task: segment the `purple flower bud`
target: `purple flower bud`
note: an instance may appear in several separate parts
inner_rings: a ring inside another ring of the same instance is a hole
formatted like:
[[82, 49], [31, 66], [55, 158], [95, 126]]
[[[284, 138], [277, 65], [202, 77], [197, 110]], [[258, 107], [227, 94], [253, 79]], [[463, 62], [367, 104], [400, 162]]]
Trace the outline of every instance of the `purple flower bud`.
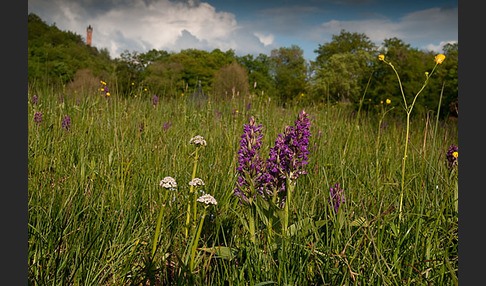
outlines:
[[153, 100], [152, 98], [152, 102], [153, 106], [156, 106], [158, 103], [159, 99], [157, 95], [154, 95]]
[[172, 125], [172, 123], [170, 122], [164, 122], [163, 125], [163, 130], [165, 130], [165, 131], [169, 129]]
[[32, 104], [34, 104], [34, 105], [38, 103], [38, 99], [37, 95], [33, 95], [32, 99], [31, 100]]
[[39, 111], [35, 113], [34, 118], [34, 122], [37, 122], [35, 123], [40, 124], [42, 121], [42, 113]]
[[343, 189], [340, 189], [340, 186], [338, 182], [337, 185], [336, 183], [333, 189], [331, 186], [330, 191], [330, 197], [329, 202], [332, 208], [333, 206], [335, 213], [338, 213], [340, 207], [342, 203], [345, 203], [345, 195]]
[[67, 115], [65, 115], [62, 120], [62, 128], [64, 128], [66, 130], [70, 130], [71, 122], [70, 117]]

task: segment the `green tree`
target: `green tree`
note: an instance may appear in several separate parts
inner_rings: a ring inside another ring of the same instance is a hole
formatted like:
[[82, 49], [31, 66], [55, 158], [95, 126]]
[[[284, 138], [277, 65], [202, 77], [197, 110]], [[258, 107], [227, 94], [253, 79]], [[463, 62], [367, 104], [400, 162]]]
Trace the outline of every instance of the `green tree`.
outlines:
[[260, 53], [255, 59], [252, 55], [246, 55], [238, 58], [238, 62], [248, 71], [248, 78], [250, 89], [250, 93], [258, 97], [265, 96], [275, 96], [275, 83], [272, 78], [270, 74], [271, 65], [270, 62], [270, 58], [268, 55]]
[[214, 88], [215, 96], [222, 99], [235, 97], [238, 93], [239, 96], [244, 96], [248, 95], [249, 86], [248, 81], [248, 75], [246, 69], [235, 61], [231, 64], [222, 67], [216, 72], [214, 82]]
[[182, 78], [184, 69], [181, 63], [175, 62], [157, 61], [148, 66], [147, 71], [147, 75], [144, 82], [151, 87], [151, 90], [157, 94], [164, 95], [176, 95], [178, 90], [177, 87], [182, 87]]
[[364, 51], [373, 54], [376, 49], [376, 45], [363, 33], [353, 33], [342, 30], [339, 35], [333, 35], [331, 41], [323, 45], [319, 44], [317, 49], [313, 51], [317, 54], [315, 64], [320, 67], [325, 66], [332, 56], [336, 54], [347, 53], [355, 54], [359, 51]]
[[364, 89], [363, 80], [367, 75], [369, 76], [371, 72], [371, 68], [368, 64], [372, 59], [371, 53], [361, 50], [354, 53], [348, 52], [334, 54], [329, 58], [323, 66], [318, 68], [315, 72], [312, 80], [314, 91], [322, 95], [329, 96], [334, 100], [348, 100], [354, 103], [359, 103]]
[[342, 30], [339, 35], [333, 35], [332, 41], [319, 46], [315, 51], [317, 54], [316, 61], [311, 63], [311, 68], [312, 96], [323, 101], [325, 97], [330, 96], [334, 100], [348, 100], [355, 104], [358, 104], [365, 87], [373, 66], [373, 58], [376, 54], [376, 47], [366, 35], [362, 33], [353, 33]]
[[291, 100], [307, 90], [307, 67], [306, 62], [303, 56], [303, 50], [296, 45], [292, 45], [290, 48], [286, 47], [282, 47], [271, 51], [271, 72], [274, 78], [277, 93], [280, 99], [284, 102]]

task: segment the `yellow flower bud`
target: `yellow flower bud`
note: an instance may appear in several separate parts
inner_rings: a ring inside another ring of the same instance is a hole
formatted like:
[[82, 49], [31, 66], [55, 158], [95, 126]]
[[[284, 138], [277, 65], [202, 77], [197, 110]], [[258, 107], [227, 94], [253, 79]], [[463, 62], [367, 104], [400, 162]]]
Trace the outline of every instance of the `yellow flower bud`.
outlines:
[[435, 58], [435, 62], [438, 64], [442, 64], [443, 60], [444, 62], [445, 57], [446, 56], [442, 54], [438, 54]]
[[378, 56], [378, 59], [381, 61], [383, 61], [385, 57], [385, 56], [381, 54], [381, 55]]
[[386, 104], [390, 104], [391, 102], [391, 100], [390, 99], [386, 99]]

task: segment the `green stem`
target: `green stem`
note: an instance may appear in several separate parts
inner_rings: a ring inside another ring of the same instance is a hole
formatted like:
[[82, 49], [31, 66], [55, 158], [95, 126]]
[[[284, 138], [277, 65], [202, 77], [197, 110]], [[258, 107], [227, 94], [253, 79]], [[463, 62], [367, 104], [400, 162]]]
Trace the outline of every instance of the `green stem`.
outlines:
[[[193, 204], [194, 210], [194, 217], [193, 215], [194, 221], [196, 221], [197, 217], [197, 206], [196, 208], [197, 202], [197, 193], [194, 189], [194, 186], [191, 186], [190, 191], [190, 192], [194, 192]], [[192, 178], [191, 180], [195, 178], [196, 177], [196, 173], [198, 161], [198, 153], [199, 147], [196, 148], [195, 156], [195, 160], [193, 169]]]
[[199, 226], [197, 230], [196, 236], [193, 243], [191, 251], [191, 252], [190, 271], [193, 272], [194, 266], [195, 253], [197, 248], [198, 243], [200, 236], [202, 228], [206, 214], [206, 210], [205, 208], [202, 216], [201, 219]]
[[286, 182], [287, 195], [286, 198], [284, 210], [285, 210], [284, 215], [284, 221], [283, 226], [282, 233], [285, 237], [287, 235], [289, 220], [290, 207], [291, 201], [292, 193], [295, 187], [290, 178], [290, 173], [287, 177]]
[[386, 63], [392, 68], [396, 75], [398, 80], [400, 89], [404, 103], [406, 111], [408, 112], [408, 108], [405, 96], [402, 85], [401, 80], [397, 71], [393, 65], [391, 63], [384, 61]]
[[435, 148], [436, 137], [438, 126], [440, 110], [442, 98], [443, 97], [443, 93], [445, 85], [445, 80], [442, 85], [439, 101], [438, 108], [436, 116], [436, 120], [435, 124], [433, 140], [433, 145]]
[[151, 257], [152, 261], [154, 259], [155, 253], [157, 246], [159, 236], [160, 232], [162, 219], [164, 211], [165, 205], [162, 205], [161, 209], [160, 209], [156, 227], [152, 250]]
[[151, 254], [151, 259], [153, 260], [157, 246], [160, 233], [161, 226], [163, 214], [164, 214], [165, 204], [166, 201], [168, 196], [168, 190], [165, 190], [165, 192], [163, 202], [159, 211], [155, 233], [154, 237], [153, 246]]
[[403, 197], [404, 193], [405, 173], [405, 168], [407, 155], [409, 136], [410, 116], [410, 112], [407, 112], [407, 121], [406, 130], [405, 147], [402, 165], [401, 192], [400, 196], [399, 215], [399, 224], [401, 221], [402, 213]]
[[249, 225], [250, 237], [250, 241], [254, 244], [256, 243], [255, 232], [255, 207], [252, 203], [252, 205], [250, 205], [250, 216], [248, 221]]
[[[185, 237], [187, 240], [190, 221], [191, 211], [191, 203], [188, 203], [185, 230]], [[195, 152], [195, 156], [192, 175], [191, 181], [195, 178], [196, 174], [197, 167], [198, 161], [198, 153], [199, 147], [197, 147]], [[190, 187], [190, 194], [194, 192], [194, 197], [193, 201], [194, 209], [194, 220], [196, 220], [197, 213], [196, 209], [197, 197], [196, 193], [194, 191], [194, 187], [192, 184]]]
[[[268, 242], [270, 246], [272, 245], [273, 231], [273, 219], [272, 215], [269, 215], [268, 220]], [[277, 193], [274, 189], [273, 194], [271, 197], [272, 201], [272, 206], [275, 206], [277, 197]]]

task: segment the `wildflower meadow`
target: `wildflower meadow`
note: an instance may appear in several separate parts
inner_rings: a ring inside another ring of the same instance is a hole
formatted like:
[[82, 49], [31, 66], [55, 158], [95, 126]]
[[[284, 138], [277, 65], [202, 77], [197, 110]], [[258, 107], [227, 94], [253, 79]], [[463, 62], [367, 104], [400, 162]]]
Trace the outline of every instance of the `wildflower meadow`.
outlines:
[[[428, 95], [422, 92], [446, 58], [440, 55], [435, 58], [435, 65], [424, 77], [423, 87], [414, 94], [402, 94], [403, 102], [393, 102], [389, 99], [373, 103], [377, 107], [365, 110], [346, 103], [327, 100], [312, 103], [298, 100], [283, 106], [260, 94], [215, 101], [211, 96], [197, 101], [187, 96], [120, 96], [114, 83], [101, 81], [99, 91], [71, 94], [53, 89], [28, 89], [28, 285], [458, 285], [458, 184], [459, 154], [457, 121], [447, 118], [441, 119], [434, 113], [417, 113], [413, 108], [417, 98]], [[395, 71], [397, 84], [404, 85], [391, 60], [380, 54], [379, 63]], [[361, 98], [361, 104], [368, 101], [366, 89]], [[403, 107], [404, 113], [388, 112]]]

